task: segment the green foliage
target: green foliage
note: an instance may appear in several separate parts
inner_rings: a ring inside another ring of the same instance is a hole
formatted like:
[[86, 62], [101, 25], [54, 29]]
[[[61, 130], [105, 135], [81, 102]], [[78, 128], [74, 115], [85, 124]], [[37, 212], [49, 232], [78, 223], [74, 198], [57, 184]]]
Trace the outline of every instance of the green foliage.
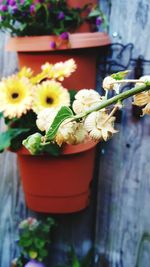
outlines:
[[89, 267], [91, 265], [93, 256], [93, 252], [94, 252], [93, 248], [90, 249], [84, 257], [80, 260], [79, 259], [77, 255], [73, 246], [72, 246], [68, 254], [68, 262], [65, 264], [60, 264], [55, 267]]
[[54, 119], [54, 120], [50, 128], [46, 134], [46, 140], [48, 141], [52, 141], [54, 138], [56, 134], [59, 127], [64, 120], [68, 119], [73, 117], [73, 113], [71, 109], [65, 106], [63, 106], [59, 111]]
[[75, 101], [75, 96], [77, 92], [78, 91], [73, 89], [68, 91], [70, 95], [70, 106], [72, 106], [74, 99]]
[[35, 260], [43, 262], [46, 257], [47, 257], [48, 253], [48, 246], [51, 242], [50, 237], [51, 232], [55, 224], [54, 220], [52, 218], [48, 218], [44, 221], [40, 221], [33, 218], [28, 218], [20, 223], [19, 228], [19, 241], [18, 243], [21, 249], [21, 253], [17, 261], [17, 266], [21, 267], [25, 265], [21, 265], [31, 259], [35, 259]]
[[[0, 30], [9, 30], [12, 35], [21, 36], [51, 35], [58, 35], [64, 32], [73, 31], [79, 26], [86, 20], [91, 18], [90, 13], [88, 17], [84, 15], [83, 11], [90, 8], [92, 1], [89, 1], [89, 5], [86, 5], [82, 8], [77, 7], [73, 8], [68, 7], [66, 0], [50, 0], [52, 1], [47, 0], [36, 3], [32, 0], [27, 0], [22, 2], [18, 0], [14, 5], [10, 4], [5, 0], [1, 0], [1, 6], [0, 13], [1, 17]], [[94, 13], [92, 17], [95, 17]]]
[[9, 128], [7, 131], [3, 132], [0, 133], [0, 150], [1, 152], [5, 149], [9, 147], [12, 148], [13, 145], [11, 145], [11, 141], [12, 143], [17, 137], [17, 139], [26, 133], [29, 133], [29, 129], [24, 129], [26, 128], [21, 129], [20, 127], [20, 129], [16, 128], [18, 129], [15, 128], [11, 129], [13, 128]]
[[22, 146], [22, 141], [28, 136], [36, 131], [38, 131], [38, 129], [35, 122], [36, 120], [36, 115], [33, 111], [29, 111], [27, 114], [23, 115], [22, 116], [21, 118], [17, 118], [11, 119], [5, 118], [5, 122], [7, 126], [7, 130], [3, 132], [0, 133], [0, 150], [1, 152], [5, 149], [9, 147], [11, 150], [16, 151]]
[[111, 75], [111, 77], [115, 79], [116, 80], [121, 80], [125, 78], [130, 72], [130, 70], [126, 70], [126, 71], [117, 72], [117, 73]]

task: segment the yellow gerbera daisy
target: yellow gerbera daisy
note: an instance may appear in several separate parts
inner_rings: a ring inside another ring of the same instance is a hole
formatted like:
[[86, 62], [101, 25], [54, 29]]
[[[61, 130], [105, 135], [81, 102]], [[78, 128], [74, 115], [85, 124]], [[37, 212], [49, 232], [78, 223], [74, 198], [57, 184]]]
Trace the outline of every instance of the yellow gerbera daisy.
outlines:
[[60, 83], [53, 80], [49, 80], [41, 83], [36, 86], [35, 87], [34, 97], [33, 110], [37, 113], [46, 108], [54, 108], [52, 107], [58, 108], [65, 105], [65, 106], [69, 106], [70, 104], [70, 96], [68, 92]]
[[21, 68], [21, 69], [18, 73], [18, 77], [21, 77], [19, 78], [24, 77], [31, 78], [33, 74], [33, 71], [30, 69], [32, 68], [25, 67]]
[[31, 109], [33, 98], [32, 93], [32, 89], [33, 87], [28, 78], [24, 77], [19, 78], [16, 74], [12, 76], [7, 78], [8, 79], [3, 79], [0, 84], [0, 111], [3, 112], [4, 116], [10, 118], [15, 118], [15, 117], [19, 118], [29, 110]]

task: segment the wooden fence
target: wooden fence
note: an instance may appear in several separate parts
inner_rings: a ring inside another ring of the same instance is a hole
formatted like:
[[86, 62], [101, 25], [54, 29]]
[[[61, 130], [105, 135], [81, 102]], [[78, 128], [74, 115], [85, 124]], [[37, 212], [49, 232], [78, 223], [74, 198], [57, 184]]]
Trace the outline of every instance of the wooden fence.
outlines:
[[[149, 242], [150, 238], [150, 172], [149, 168], [150, 156], [150, 118], [146, 117], [136, 120], [133, 116], [129, 105], [123, 111], [121, 124], [116, 125], [119, 131], [113, 139], [106, 143], [101, 143], [98, 149], [97, 158], [91, 203], [89, 208], [76, 214], [64, 215], [59, 215], [55, 216], [58, 223], [58, 227], [53, 236], [54, 241], [52, 251], [50, 251], [50, 266], [57, 262], [63, 262], [66, 257], [66, 252], [71, 244], [75, 247], [77, 254], [81, 257], [85, 254], [91, 246], [95, 245], [95, 257], [93, 262], [93, 266], [107, 267], [150, 267], [150, 246]], [[17, 226], [20, 221], [30, 215], [37, 216], [26, 208], [17, 168], [15, 155], [9, 152], [6, 152], [0, 155], [0, 267], [10, 267], [10, 262], [17, 254], [17, 245], [15, 241], [18, 233]], [[150, 24], [150, 4], [149, 0], [136, 0], [132, 1], [128, 0], [100, 0], [102, 8], [107, 13], [109, 24], [109, 32], [112, 37], [112, 41], [126, 44], [130, 42], [134, 43], [133, 57], [135, 58], [141, 55], [150, 60], [150, 51], [149, 46], [150, 36], [149, 32]], [[16, 71], [17, 67], [17, 59], [15, 54], [4, 52], [4, 47], [8, 37], [0, 32], [0, 76], [6, 76]], [[149, 68], [145, 68], [145, 73], [150, 73]]]

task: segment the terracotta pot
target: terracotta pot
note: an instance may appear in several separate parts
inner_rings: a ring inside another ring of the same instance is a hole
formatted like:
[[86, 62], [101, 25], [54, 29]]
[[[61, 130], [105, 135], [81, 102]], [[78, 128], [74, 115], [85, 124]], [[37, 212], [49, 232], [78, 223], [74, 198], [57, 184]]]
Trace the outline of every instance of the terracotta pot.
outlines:
[[90, 184], [92, 179], [93, 173], [95, 153], [95, 148], [96, 144], [92, 140], [80, 145], [67, 145], [64, 147], [62, 155], [58, 157], [48, 156], [44, 155], [40, 156], [36, 156], [30, 155], [28, 151], [24, 147], [17, 153], [18, 159], [19, 169], [26, 201], [28, 207], [33, 210], [38, 212], [59, 213], [69, 213], [79, 211], [87, 207], [89, 203], [90, 189]]
[[[18, 51], [19, 63], [20, 67], [26, 66], [32, 68], [36, 74], [40, 71], [40, 66], [46, 62], [57, 63], [55, 62], [64, 61], [68, 59], [73, 58], [77, 64], [77, 70], [68, 78], [66, 78], [63, 85], [68, 89], [76, 89], [78, 90], [84, 88], [95, 88], [96, 78], [96, 62], [97, 54], [99, 47], [104, 46], [110, 44], [110, 40], [109, 36], [105, 33], [99, 32], [93, 33], [79, 33], [69, 35], [69, 42], [60, 42], [60, 37], [52, 36], [21, 37], [11, 38], [7, 46], [8, 51]], [[59, 48], [53, 49], [50, 46], [50, 42], [54, 41], [59, 44]]]

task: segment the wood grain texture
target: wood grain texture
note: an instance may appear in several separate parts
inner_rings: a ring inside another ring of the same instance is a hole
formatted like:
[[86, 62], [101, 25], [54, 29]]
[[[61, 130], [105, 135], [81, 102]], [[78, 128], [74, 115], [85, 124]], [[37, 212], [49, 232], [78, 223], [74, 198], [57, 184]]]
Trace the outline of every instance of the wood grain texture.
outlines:
[[[95, 240], [97, 248], [97, 265], [101, 267], [148, 267], [150, 255], [150, 222], [149, 218], [150, 208], [150, 173], [149, 168], [150, 152], [150, 131], [149, 116], [136, 121], [132, 116], [131, 108], [127, 107], [123, 112], [122, 124], [118, 125], [119, 133], [110, 141], [106, 143], [102, 143], [100, 147], [100, 165], [97, 201], [97, 220]], [[110, 7], [110, 1], [101, 1], [102, 8], [107, 11], [109, 22], [109, 31], [111, 36], [116, 31], [119, 37], [115, 38], [112, 37], [113, 42], [119, 42], [125, 44], [132, 42], [135, 46], [133, 55], [136, 59], [139, 55], [143, 55], [145, 59], [150, 59], [150, 51], [148, 45], [150, 35], [148, 34], [149, 30], [150, 17], [148, 11], [150, 7], [150, 2], [145, 0], [141, 1], [125, 1], [121, 1], [113, 0]], [[145, 68], [145, 73], [150, 73], [148, 69]]]
[[[17, 226], [20, 221], [28, 216], [28, 212], [25, 206], [24, 201], [24, 197], [23, 195], [17, 168], [16, 157], [14, 153], [6, 152], [0, 155], [0, 241], [1, 239], [0, 246], [0, 266], [2, 267], [6, 266], [10, 267], [11, 260], [16, 256], [17, 250], [17, 245], [16, 241], [18, 232], [17, 231]], [[12, 53], [8, 53], [4, 52], [5, 43], [6, 43], [9, 37], [0, 32], [0, 46], [1, 50], [0, 55], [0, 77], [7, 76], [17, 71], [17, 59], [16, 54]], [[1, 121], [0, 128], [3, 129], [3, 121]]]

